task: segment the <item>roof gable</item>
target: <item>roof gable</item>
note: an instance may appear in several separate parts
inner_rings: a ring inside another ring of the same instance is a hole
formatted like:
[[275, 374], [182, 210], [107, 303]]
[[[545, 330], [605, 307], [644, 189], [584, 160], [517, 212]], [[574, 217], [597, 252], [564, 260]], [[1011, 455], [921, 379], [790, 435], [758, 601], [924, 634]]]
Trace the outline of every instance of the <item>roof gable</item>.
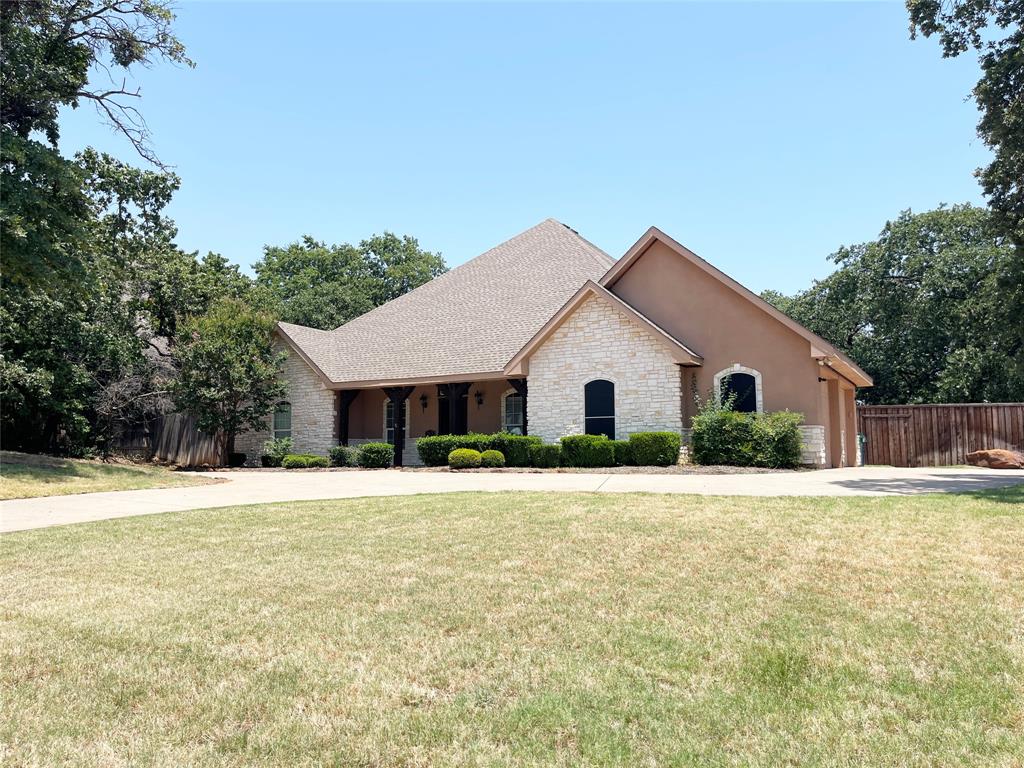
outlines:
[[592, 298], [596, 298], [612, 306], [634, 323], [647, 330], [654, 339], [665, 347], [677, 363], [684, 365], [700, 365], [703, 360], [701, 356], [661, 328], [624, 301], [592, 280], [588, 280], [550, 319], [505, 366], [505, 374], [510, 375], [521, 375], [526, 372], [528, 361], [535, 351], [541, 347], [547, 339], [560, 328], [584, 302]]
[[377, 386], [388, 383], [499, 378], [507, 361], [532, 337], [585, 281], [598, 279], [614, 263], [612, 258], [557, 220], [548, 219], [496, 247], [405, 294], [333, 330], [324, 331], [283, 323], [278, 326], [282, 335], [331, 386]]
[[600, 286], [610, 290], [615, 284], [655, 242], [660, 242], [691, 264], [724, 285], [787, 328], [809, 342], [812, 356], [826, 360], [831, 366], [857, 386], [872, 386], [873, 380], [855, 362], [824, 339], [797, 322], [657, 228], [652, 226], [599, 281]]

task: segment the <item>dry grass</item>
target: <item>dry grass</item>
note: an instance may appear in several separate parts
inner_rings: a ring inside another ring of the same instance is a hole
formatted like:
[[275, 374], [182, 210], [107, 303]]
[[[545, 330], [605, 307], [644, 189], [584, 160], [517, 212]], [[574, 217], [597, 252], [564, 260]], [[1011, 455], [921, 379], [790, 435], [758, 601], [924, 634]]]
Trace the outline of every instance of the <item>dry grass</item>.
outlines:
[[280, 504], [143, 517], [6, 535], [0, 556], [5, 592], [0, 639], [0, 735], [4, 765], [660, 766], [664, 765], [1017, 766], [1024, 751], [1024, 491], [1019, 488], [984, 495], [871, 499], [769, 499], [587, 494], [472, 494]]
[[163, 467], [138, 465], [105, 463], [100, 461], [67, 459], [5, 451], [0, 451], [0, 499], [26, 498], [108, 491], [174, 487], [208, 483], [212, 480], [196, 478], [173, 472]]

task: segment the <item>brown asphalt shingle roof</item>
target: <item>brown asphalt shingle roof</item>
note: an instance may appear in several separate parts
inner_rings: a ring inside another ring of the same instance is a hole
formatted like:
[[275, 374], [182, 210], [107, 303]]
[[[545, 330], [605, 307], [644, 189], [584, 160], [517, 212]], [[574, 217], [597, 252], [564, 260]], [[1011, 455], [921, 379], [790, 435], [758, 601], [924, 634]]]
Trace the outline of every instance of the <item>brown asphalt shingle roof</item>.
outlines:
[[501, 372], [505, 365], [587, 280], [600, 280], [615, 260], [557, 220], [548, 219], [424, 285], [333, 330], [325, 331], [281, 322], [278, 329], [317, 368], [334, 383], [383, 382]]

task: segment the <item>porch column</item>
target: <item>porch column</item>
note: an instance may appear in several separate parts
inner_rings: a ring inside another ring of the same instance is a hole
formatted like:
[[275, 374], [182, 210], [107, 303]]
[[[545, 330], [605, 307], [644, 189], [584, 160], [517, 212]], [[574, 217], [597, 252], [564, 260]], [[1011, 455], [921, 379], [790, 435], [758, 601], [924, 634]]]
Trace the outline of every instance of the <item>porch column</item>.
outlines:
[[402, 415], [402, 406], [414, 389], [411, 385], [403, 387], [386, 387], [382, 389], [393, 405], [394, 419], [394, 466], [399, 467], [403, 466], [403, 453], [405, 437], [405, 420]]
[[523, 405], [523, 435], [528, 434], [527, 397], [527, 378], [507, 379], [510, 386], [522, 397]]
[[350, 406], [361, 390], [338, 390], [337, 395], [338, 421], [338, 444], [347, 446], [349, 439], [349, 414]]

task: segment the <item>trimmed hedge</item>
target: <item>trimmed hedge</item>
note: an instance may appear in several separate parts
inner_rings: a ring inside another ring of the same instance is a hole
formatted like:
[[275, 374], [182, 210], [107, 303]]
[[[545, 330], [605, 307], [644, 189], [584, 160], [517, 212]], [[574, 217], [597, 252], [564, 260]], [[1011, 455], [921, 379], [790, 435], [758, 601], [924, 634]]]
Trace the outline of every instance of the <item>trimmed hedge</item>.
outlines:
[[803, 414], [785, 411], [762, 414], [740, 413], [711, 405], [702, 409], [693, 419], [693, 459], [697, 464], [791, 468], [800, 463], [802, 440], [799, 427], [803, 420]]
[[641, 432], [630, 435], [629, 443], [634, 463], [639, 466], [671, 466], [678, 463], [681, 443], [681, 434], [674, 432]]
[[611, 442], [613, 447], [615, 463], [616, 466], [635, 466], [635, 461], [632, 447], [628, 440], [613, 440]]
[[502, 432], [490, 435], [490, 442], [486, 450], [492, 450], [502, 453], [506, 465], [510, 467], [527, 467], [531, 465], [530, 450], [532, 446], [541, 444], [541, 437], [529, 435], [518, 435]]
[[560, 444], [535, 444], [530, 447], [530, 456], [531, 466], [541, 468], [552, 468], [561, 466], [561, 459], [562, 449]]
[[392, 466], [394, 462], [394, 448], [391, 444], [382, 442], [370, 442], [359, 446], [357, 460], [359, 466], [363, 468], [388, 468]]
[[488, 450], [481, 453], [481, 467], [496, 468], [504, 467], [506, 464], [505, 457], [500, 451], [494, 450]]
[[467, 469], [480, 467], [482, 463], [482, 455], [479, 451], [469, 448], [458, 448], [450, 452], [448, 459], [448, 464], [451, 469]]
[[483, 452], [489, 450], [500, 451], [505, 458], [507, 466], [530, 467], [530, 446], [540, 444], [540, 437], [515, 435], [508, 433], [485, 434], [479, 433], [471, 433], [466, 435], [442, 435], [419, 438], [417, 442], [417, 453], [425, 466], [443, 466], [447, 464], [448, 456], [453, 450], [465, 448]]
[[331, 465], [337, 467], [354, 467], [358, 466], [358, 460], [359, 450], [355, 447], [338, 445], [333, 447], [329, 450], [329, 456]]
[[314, 468], [325, 468], [329, 466], [329, 461], [326, 457], [309, 454], [288, 454], [282, 458], [281, 466], [287, 469]]
[[615, 453], [613, 444], [608, 438], [602, 435], [571, 435], [560, 438], [562, 466], [583, 468], [594, 467], [604, 467], [615, 466]]

